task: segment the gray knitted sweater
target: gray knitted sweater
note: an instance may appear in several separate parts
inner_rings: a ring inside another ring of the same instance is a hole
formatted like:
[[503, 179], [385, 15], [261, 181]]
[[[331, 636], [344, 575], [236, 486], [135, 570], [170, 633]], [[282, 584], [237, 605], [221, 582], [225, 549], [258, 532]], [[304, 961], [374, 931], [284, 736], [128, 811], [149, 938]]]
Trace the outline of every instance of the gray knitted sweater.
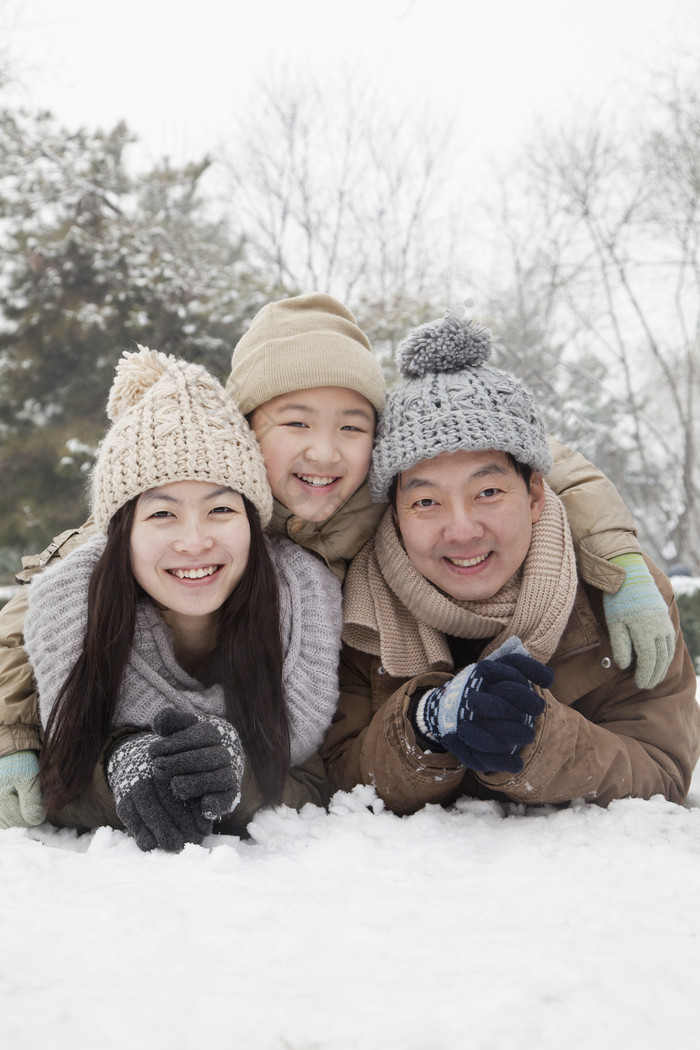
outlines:
[[[319, 560], [292, 542], [282, 539], [266, 539], [278, 579], [283, 649], [283, 690], [289, 718], [292, 767], [304, 761], [319, 747], [332, 718], [338, 699], [337, 674], [341, 625], [341, 595], [339, 582]], [[63, 683], [81, 653], [87, 619], [87, 584], [106, 543], [100, 535], [75, 550], [58, 565], [33, 578], [25, 627], [25, 644], [38, 686], [40, 722], [45, 726]], [[151, 728], [156, 713], [167, 705], [198, 714], [225, 715], [223, 689], [218, 685], [204, 687], [176, 663], [171, 631], [152, 602], [146, 598], [139, 602], [133, 645], [122, 683], [113, 725]]]

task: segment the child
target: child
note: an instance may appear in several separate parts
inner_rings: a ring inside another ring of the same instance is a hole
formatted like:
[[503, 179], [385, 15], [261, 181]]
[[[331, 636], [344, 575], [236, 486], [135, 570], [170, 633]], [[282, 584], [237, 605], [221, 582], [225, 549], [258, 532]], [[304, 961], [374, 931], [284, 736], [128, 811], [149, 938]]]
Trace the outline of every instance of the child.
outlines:
[[[0, 760], [0, 773], [25, 774], [16, 796], [29, 795], [29, 806], [44, 807], [56, 823], [87, 826], [121, 821], [142, 849], [180, 850], [186, 842], [200, 842], [213, 826], [237, 826], [242, 793], [244, 820], [259, 805], [283, 801], [292, 769], [312, 757], [330, 722], [337, 698], [337, 663], [340, 629], [340, 587], [320, 561], [284, 539], [266, 540], [262, 532], [271, 515], [272, 498], [258, 445], [234, 403], [204, 369], [143, 348], [121, 360], [107, 409], [113, 425], [100, 447], [93, 477], [93, 515], [97, 534], [31, 585], [24, 641], [37, 680], [43, 742], [36, 748]], [[12, 816], [6, 797], [4, 823]]]
[[[342, 582], [348, 563], [374, 533], [385, 507], [372, 501], [365, 479], [369, 466], [376, 419], [383, 409], [386, 394], [382, 371], [352, 313], [332, 296], [316, 293], [271, 303], [262, 308], [234, 350], [227, 388], [251, 423], [263, 451], [274, 501], [268, 533], [288, 538], [319, 556]], [[663, 678], [672, 654], [673, 632], [667, 609], [640, 555], [633, 520], [610, 481], [579, 454], [549, 438], [555, 465], [547, 480], [564, 503], [573, 534], [582, 578], [605, 593], [613, 653], [620, 666], [628, 666], [634, 653], [638, 656], [636, 684], [649, 689]], [[31, 669], [21, 645], [27, 596], [21, 592], [0, 613], [0, 755], [39, 746], [31, 716], [36, 704]], [[23, 559], [22, 581], [83, 542], [93, 529], [90, 524], [58, 536], [42, 555]]]
[[320, 555], [342, 581], [349, 562], [373, 533], [384, 508], [372, 502], [365, 481], [369, 467], [376, 421], [387, 397], [383, 373], [367, 339], [348, 309], [328, 294], [313, 294], [272, 303], [261, 309], [234, 350], [227, 389], [249, 421], [260, 443], [275, 501], [270, 531], [287, 537]]

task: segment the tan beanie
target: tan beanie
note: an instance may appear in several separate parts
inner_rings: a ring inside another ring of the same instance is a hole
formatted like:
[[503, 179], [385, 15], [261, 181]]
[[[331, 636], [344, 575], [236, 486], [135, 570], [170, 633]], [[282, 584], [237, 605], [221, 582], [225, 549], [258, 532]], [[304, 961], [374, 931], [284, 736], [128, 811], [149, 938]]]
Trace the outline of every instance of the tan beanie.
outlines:
[[272, 303], [262, 308], [254, 318], [249, 329], [234, 348], [231, 374], [227, 384], [227, 393], [235, 399], [244, 415], [277, 396], [299, 390], [331, 386], [353, 390], [365, 397], [379, 414], [384, 406], [386, 391], [382, 369], [373, 353], [368, 339], [358, 326], [352, 313], [340, 302], [328, 294], [314, 293]]
[[101, 443], [92, 476], [92, 507], [96, 526], [104, 533], [115, 512], [133, 498], [155, 487], [178, 481], [199, 480], [226, 486], [248, 498], [257, 510], [263, 527], [269, 523], [272, 511], [272, 498], [260, 449], [242, 414], [217, 381], [202, 367], [140, 346], [137, 353], [125, 352], [118, 364], [107, 407], [107, 414], [113, 424]]

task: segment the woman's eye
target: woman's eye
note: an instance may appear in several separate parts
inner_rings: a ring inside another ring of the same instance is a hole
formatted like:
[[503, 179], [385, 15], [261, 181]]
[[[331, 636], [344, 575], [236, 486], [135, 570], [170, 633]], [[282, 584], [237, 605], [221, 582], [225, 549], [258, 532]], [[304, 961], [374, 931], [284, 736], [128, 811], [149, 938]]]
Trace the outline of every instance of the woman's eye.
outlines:
[[234, 513], [233, 508], [228, 506], [218, 506], [214, 508], [213, 507], [211, 513], [218, 514], [223, 514]]
[[283, 426], [297, 428], [303, 428], [307, 427], [307, 424], [301, 421], [292, 421], [282, 424]]
[[415, 501], [414, 506], [421, 508], [437, 505], [435, 501], [428, 497]]
[[162, 510], [154, 512], [150, 515], [150, 518], [155, 519], [164, 519], [172, 516], [172, 512], [165, 510]]

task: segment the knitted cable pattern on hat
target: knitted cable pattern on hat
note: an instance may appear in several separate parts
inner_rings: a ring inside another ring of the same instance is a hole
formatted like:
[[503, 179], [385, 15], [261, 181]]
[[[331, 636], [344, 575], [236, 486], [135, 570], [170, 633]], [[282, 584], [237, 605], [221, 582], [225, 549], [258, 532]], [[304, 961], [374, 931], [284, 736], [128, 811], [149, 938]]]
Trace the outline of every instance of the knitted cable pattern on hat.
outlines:
[[399, 346], [397, 358], [404, 380], [391, 392], [379, 422], [368, 480], [373, 499], [377, 502], [386, 502], [393, 478], [421, 461], [446, 452], [496, 450], [511, 454], [518, 461], [546, 474], [553, 466], [545, 430], [534, 396], [518, 378], [508, 373], [485, 365], [491, 353], [491, 332], [481, 325], [449, 316], [420, 326], [409, 333]]
[[[266, 539], [277, 577], [280, 601], [280, 627], [283, 649], [282, 687], [290, 725], [291, 765], [302, 763], [318, 749], [330, 724], [338, 699], [338, 661], [341, 626], [341, 598], [339, 581], [317, 558], [285, 539]], [[95, 536], [56, 565], [33, 578], [29, 592], [29, 608], [25, 623], [25, 644], [38, 686], [40, 719], [44, 727], [67, 677], [81, 653], [87, 624], [87, 596], [89, 581], [106, 543], [103, 536]], [[172, 633], [153, 603], [147, 598], [139, 602], [133, 643], [121, 685], [113, 724], [150, 729], [158, 712], [169, 706], [195, 714], [225, 716], [225, 700], [220, 685], [205, 686], [181, 668], [174, 654]]]
[[261, 453], [255, 438], [238, 408], [215, 379], [203, 368], [140, 346], [137, 353], [125, 352], [118, 365], [107, 408], [108, 415], [113, 424], [100, 445], [92, 477], [92, 509], [97, 527], [104, 533], [114, 513], [128, 501], [155, 487], [178, 481], [201, 480], [228, 487], [248, 498], [258, 511], [263, 527], [269, 522], [272, 510], [272, 498]]

